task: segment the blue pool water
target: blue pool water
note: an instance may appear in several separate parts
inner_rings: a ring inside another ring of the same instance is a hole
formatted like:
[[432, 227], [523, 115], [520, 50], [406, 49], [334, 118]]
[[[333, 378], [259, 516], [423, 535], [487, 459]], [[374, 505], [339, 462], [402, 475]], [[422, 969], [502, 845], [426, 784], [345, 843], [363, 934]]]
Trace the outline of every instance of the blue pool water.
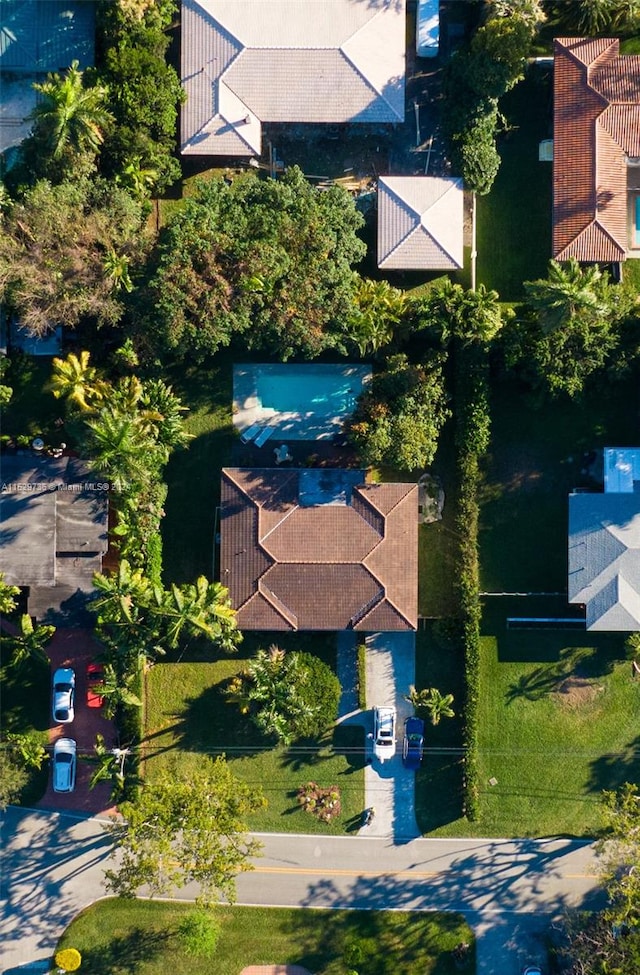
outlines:
[[635, 203], [635, 245], [640, 247], [640, 196], [636, 196]]
[[353, 410], [357, 397], [362, 390], [362, 382], [360, 376], [346, 376], [341, 373], [330, 373], [323, 371], [312, 371], [298, 372], [293, 365], [281, 369], [277, 367], [258, 375], [256, 381], [256, 392], [263, 408], [271, 408], [280, 413], [311, 413], [321, 416], [335, 416], [344, 414]]

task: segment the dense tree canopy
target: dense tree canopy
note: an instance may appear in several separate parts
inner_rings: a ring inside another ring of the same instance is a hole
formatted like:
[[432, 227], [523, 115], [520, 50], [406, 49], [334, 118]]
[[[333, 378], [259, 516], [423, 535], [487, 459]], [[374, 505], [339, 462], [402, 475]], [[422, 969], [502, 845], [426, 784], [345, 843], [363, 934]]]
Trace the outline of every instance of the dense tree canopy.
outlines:
[[163, 31], [170, 19], [172, 6], [165, 3], [164, 15], [159, 6], [138, 4], [138, 18], [131, 6], [112, 6], [103, 16], [106, 50], [100, 74], [108, 89], [108, 107], [116, 123], [106, 138], [101, 157], [101, 169], [109, 175], [119, 175], [126, 183], [135, 183], [135, 173], [146, 173], [147, 177], [137, 181], [138, 190], [154, 187], [160, 192], [180, 177], [180, 165], [175, 157], [178, 108], [185, 97], [177, 74], [166, 58], [169, 39]]
[[354, 287], [352, 265], [363, 257], [366, 249], [355, 233], [364, 223], [348, 193], [337, 186], [323, 192], [311, 186], [296, 166], [277, 180], [264, 179], [251, 172], [229, 184], [220, 178], [201, 184], [197, 194], [172, 221], [159, 246], [159, 267], [151, 283], [148, 302], [154, 311], [147, 330], [157, 329], [159, 343], [186, 358], [201, 357], [229, 344], [235, 336], [242, 336], [243, 344], [252, 349], [266, 349], [285, 360], [294, 354], [312, 357], [329, 347], [341, 345], [341, 325], [352, 306]]
[[318, 658], [305, 652], [294, 651], [288, 654], [277, 646], [271, 646], [268, 651], [260, 649], [242, 672], [233, 679], [228, 689], [228, 700], [239, 707], [242, 713], [249, 715], [259, 730], [267, 737], [274, 737], [284, 744], [290, 744], [300, 738], [319, 738], [336, 719], [340, 694], [340, 683], [330, 667]]
[[21, 156], [31, 177], [49, 179], [54, 182], [92, 171], [95, 158], [113, 119], [107, 108], [107, 90], [104, 86], [87, 84], [85, 74], [79, 68], [79, 63], [75, 60], [64, 74], [50, 73], [44, 82], [33, 84], [40, 97], [30, 117], [34, 121], [32, 131], [21, 147]]
[[21, 201], [13, 203], [0, 217], [0, 297], [33, 335], [43, 335], [60, 324], [73, 328], [86, 318], [102, 325], [118, 323], [123, 311], [121, 294], [104, 262], [110, 251], [124, 255], [134, 264], [144, 256], [146, 243], [141, 206], [125, 190], [99, 179], [92, 182], [87, 177], [54, 185], [42, 180], [27, 191]]
[[510, 328], [506, 338], [507, 353], [510, 364], [518, 364], [533, 377], [533, 381], [554, 395], [563, 393], [573, 397], [580, 394], [590, 376], [607, 365], [620, 341], [621, 322], [630, 312], [636, 297], [627, 289], [611, 283], [607, 275], [594, 265], [583, 267], [574, 259], [564, 262], [550, 261], [548, 278], [525, 283], [528, 312]]
[[626, 783], [614, 792], [604, 792], [602, 798], [604, 836], [598, 845], [600, 879], [608, 894], [608, 906], [604, 911], [593, 913], [578, 913], [569, 915], [564, 926], [563, 969], [571, 975], [622, 975], [640, 970], [640, 805], [639, 786]]
[[368, 465], [385, 465], [404, 471], [414, 471], [430, 464], [435, 456], [440, 430], [449, 415], [440, 358], [436, 357], [425, 365], [411, 365], [405, 355], [397, 355], [389, 358], [386, 371], [375, 374], [369, 389], [359, 399], [357, 408], [347, 428], [349, 437], [355, 446], [363, 462]]
[[466, 290], [448, 279], [433, 287], [422, 297], [416, 301], [416, 319], [419, 327], [427, 330], [445, 347], [454, 342], [464, 345], [475, 342], [487, 344], [496, 337], [503, 325], [503, 316], [497, 292], [488, 289], [481, 283], [476, 290]]
[[119, 808], [125, 823], [112, 825], [109, 830], [116, 841], [117, 865], [105, 872], [107, 887], [117, 895], [133, 897], [144, 884], [153, 897], [194, 882], [200, 887], [200, 900], [204, 903], [214, 903], [221, 895], [233, 902], [235, 894], [235, 877], [239, 872], [251, 869], [248, 859], [259, 851], [259, 844], [246, 835], [245, 816], [266, 804], [261, 791], [244, 784], [232, 774], [224, 758], [212, 760], [203, 757], [197, 765], [191, 765], [188, 771], [177, 766], [153, 780], [146, 780], [135, 802], [123, 802]]
[[531, 42], [543, 17], [539, 4], [534, 0], [499, 1], [490, 6], [488, 20], [475, 34], [468, 48], [458, 51], [449, 62], [444, 73], [444, 87], [446, 110], [443, 114], [442, 123], [454, 171], [462, 175], [467, 188], [481, 195], [488, 193], [497, 174], [500, 160], [495, 145], [500, 119], [498, 100], [522, 78]]

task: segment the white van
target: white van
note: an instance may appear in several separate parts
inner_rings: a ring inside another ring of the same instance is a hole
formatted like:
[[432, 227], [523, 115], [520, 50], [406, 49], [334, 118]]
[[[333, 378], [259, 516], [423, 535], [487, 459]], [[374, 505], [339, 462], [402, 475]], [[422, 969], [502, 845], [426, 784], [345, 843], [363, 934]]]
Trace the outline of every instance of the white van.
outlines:
[[439, 52], [439, 31], [440, 25], [439, 0], [418, 0], [416, 24], [416, 53], [418, 57], [436, 57]]

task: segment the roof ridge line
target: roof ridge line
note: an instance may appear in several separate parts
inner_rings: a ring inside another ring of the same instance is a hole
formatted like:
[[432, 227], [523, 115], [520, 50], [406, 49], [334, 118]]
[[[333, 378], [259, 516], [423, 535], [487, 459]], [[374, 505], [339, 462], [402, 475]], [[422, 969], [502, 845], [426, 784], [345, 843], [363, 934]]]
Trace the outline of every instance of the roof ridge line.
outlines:
[[[297, 510], [302, 506], [298, 503], [295, 503], [282, 517], [263, 537], [259, 533], [258, 542], [261, 546], [270, 536], [275, 531]], [[258, 509], [259, 524], [261, 520], [261, 513], [265, 510], [262, 505], [255, 505]]]
[[[380, 91], [362, 71], [349, 55], [345, 52], [342, 46], [337, 49], [346, 62], [351, 66], [354, 71], [362, 80], [367, 87], [384, 101], [394, 115], [400, 122], [404, 122], [404, 117], [400, 116], [394, 105], [390, 101], [383, 91]], [[375, 16], [376, 17], [380, 16], [380, 10]], [[352, 37], [356, 36], [357, 32]]]

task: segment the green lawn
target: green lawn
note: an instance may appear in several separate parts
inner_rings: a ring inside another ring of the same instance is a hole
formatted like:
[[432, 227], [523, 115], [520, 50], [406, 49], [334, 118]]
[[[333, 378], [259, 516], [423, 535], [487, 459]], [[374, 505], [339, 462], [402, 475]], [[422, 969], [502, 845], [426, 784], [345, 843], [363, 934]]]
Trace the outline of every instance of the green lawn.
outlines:
[[[342, 833], [359, 828], [364, 801], [364, 731], [359, 728], [339, 728], [320, 742], [304, 742], [290, 748], [276, 747], [258, 734], [251, 722], [234, 707], [226, 703], [223, 692], [228, 680], [244, 666], [259, 644], [260, 635], [252, 634], [246, 637], [238, 655], [207, 662], [204, 658], [156, 664], [147, 676], [146, 689], [145, 774], [150, 777], [179, 758], [181, 767], [186, 768], [201, 761], [201, 754], [225, 754], [235, 774], [252, 785], [262, 785], [269, 807], [249, 818], [250, 829], [264, 831]], [[337, 785], [341, 792], [343, 812], [339, 820], [329, 825], [319, 823], [313, 816], [303, 813], [297, 804], [296, 793], [299, 786], [310, 779], [324, 786]], [[335, 663], [334, 640], [311, 634], [281, 634], [276, 638], [284, 649], [298, 648], [317, 653], [329, 662]], [[266, 646], [274, 639], [274, 634], [264, 636], [261, 644]]]
[[462, 771], [461, 754], [462, 732], [461, 709], [464, 696], [462, 649], [448, 638], [446, 623], [434, 622], [416, 634], [416, 687], [434, 686], [443, 693], [452, 693], [454, 697], [453, 708], [456, 716], [452, 719], [442, 719], [436, 727], [426, 722], [425, 741], [425, 755], [421, 769], [416, 774], [416, 813], [419, 826], [423, 833], [430, 833], [460, 819], [462, 808]]
[[481, 790], [480, 819], [474, 824], [452, 818], [434, 831], [439, 835], [512, 836], [591, 835], [600, 827], [599, 796], [602, 789], [613, 789], [625, 781], [640, 781], [640, 764], [637, 714], [640, 707], [640, 683], [632, 680], [630, 663], [624, 660], [624, 634], [560, 630], [515, 630], [506, 628], [506, 616], [557, 615], [561, 607], [550, 600], [492, 598], [486, 601], [483, 623], [479, 723], [480, 727], [479, 760]]
[[565, 592], [567, 584], [567, 495], [573, 487], [590, 483], [582, 473], [584, 453], [605, 446], [621, 446], [637, 444], [638, 386], [636, 377], [632, 376], [609, 387], [594, 388], [579, 402], [559, 401], [537, 404], [514, 383], [494, 384], [492, 399], [492, 441], [481, 496], [480, 561], [482, 590], [490, 592]]
[[162, 524], [165, 579], [175, 583], [192, 582], [200, 573], [215, 579], [213, 569], [217, 506], [219, 502], [221, 468], [231, 462], [231, 446], [234, 435], [232, 423], [232, 377], [231, 358], [227, 353], [216, 356], [215, 365], [177, 368], [167, 377], [190, 411], [186, 416], [186, 429], [193, 437], [187, 448], [175, 451], [165, 471], [169, 492], [165, 506], [166, 516]]
[[491, 192], [477, 200], [477, 281], [498, 292], [503, 301], [513, 301], [522, 298], [524, 281], [545, 277], [551, 250], [551, 196], [552, 164], [538, 161], [538, 142], [551, 136], [551, 96], [550, 73], [547, 69], [530, 68], [526, 79], [501, 101], [500, 107], [507, 120], [509, 131], [500, 138], [498, 147], [501, 158], [501, 166]]
[[[108, 899], [97, 904], [77, 916], [63, 936], [58, 947], [75, 947], [82, 953], [82, 975], [212, 975], [238, 975], [245, 966], [264, 964], [300, 964], [316, 975], [344, 975], [348, 968], [343, 961], [345, 950], [357, 943], [361, 947], [367, 975], [453, 975], [457, 971], [450, 952], [461, 941], [474, 942], [473, 934], [461, 915], [436, 913], [394, 913], [386, 911], [354, 911], [229, 907], [218, 907], [215, 911], [223, 926], [214, 959], [188, 958], [182, 949], [177, 930], [180, 920], [192, 907], [186, 904]], [[474, 970], [472, 959], [462, 973]]]

